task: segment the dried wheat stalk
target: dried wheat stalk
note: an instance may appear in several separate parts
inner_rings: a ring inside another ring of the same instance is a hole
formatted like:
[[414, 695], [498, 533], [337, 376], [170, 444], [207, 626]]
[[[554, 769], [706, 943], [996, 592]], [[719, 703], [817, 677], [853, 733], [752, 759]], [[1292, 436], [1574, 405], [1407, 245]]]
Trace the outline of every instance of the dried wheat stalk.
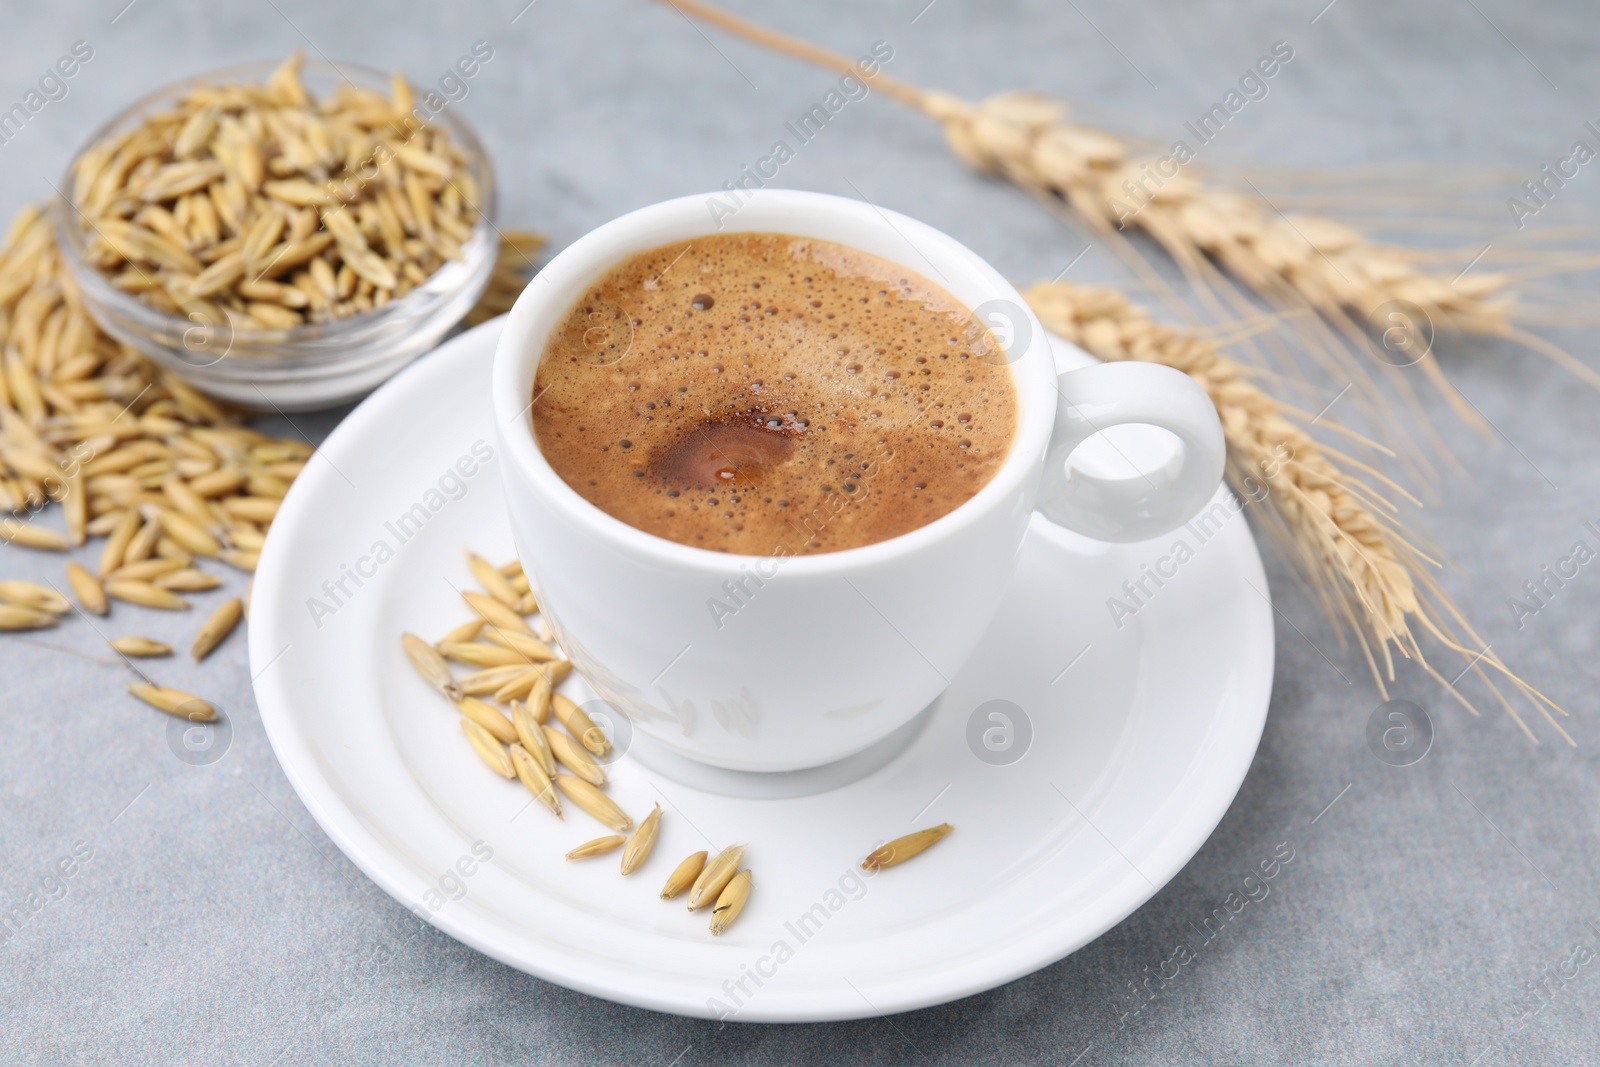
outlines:
[[1311, 417], [1276, 400], [1252, 380], [1249, 369], [1221, 354], [1216, 340], [1157, 322], [1114, 290], [1047, 282], [1030, 288], [1024, 296], [1046, 327], [1103, 360], [1138, 360], [1160, 363], [1186, 372], [1209, 393], [1218, 411], [1228, 445], [1228, 479], [1241, 497], [1262, 502], [1257, 514], [1315, 590], [1339, 630], [1355, 635], [1384, 698], [1395, 671], [1393, 652], [1413, 660], [1471, 711], [1471, 704], [1428, 662], [1418, 641], [1419, 632], [1464, 657], [1530, 739], [1538, 740], [1514, 706], [1499, 693], [1485, 666], [1522, 692], [1569, 744], [1573, 741], [1550, 712], [1566, 713], [1511, 672], [1472, 629], [1428, 573], [1436, 563], [1407, 539], [1398, 521], [1396, 506], [1372, 482], [1391, 494], [1409, 495], [1372, 466], [1309, 436]]
[[[1417, 334], [1426, 328], [1511, 339], [1551, 358], [1597, 387], [1600, 375], [1546, 340], [1518, 328], [1520, 305], [1507, 289], [1508, 275], [1465, 271], [1455, 277], [1425, 269], [1431, 255], [1409, 248], [1372, 242], [1342, 223], [1317, 215], [1286, 216], [1255, 190], [1252, 195], [1210, 188], [1184, 173], [1149, 175], [1163, 159], [1123, 136], [1069, 120], [1066, 104], [1027, 92], [1003, 92], [978, 103], [919, 87], [881, 72], [867, 75], [849, 58], [734, 16], [700, 0], [663, 0], [674, 7], [761, 46], [868, 81], [874, 88], [940, 122], [951, 149], [971, 167], [1007, 178], [1054, 207], [1063, 205], [1108, 238], [1127, 228], [1145, 232], [1173, 258], [1215, 312], [1236, 316], [1251, 313], [1243, 297], [1215, 267], [1219, 265], [1258, 295], [1284, 307], [1313, 310], [1320, 315], [1295, 321], [1302, 339], [1325, 366], [1357, 383], [1375, 404], [1383, 403], [1349, 350], [1366, 348], [1370, 325], [1380, 334], [1398, 325], [1408, 345], [1426, 344]], [[1415, 364], [1447, 395], [1463, 418], [1482, 427], [1481, 416], [1445, 382], [1430, 349]], [[1388, 312], [1396, 302], [1415, 306], [1430, 322], [1417, 324], [1411, 311]], [[1119, 250], [1138, 256], [1124, 241]]]
[[[1403, 325], [1402, 343], [1416, 345], [1420, 326], [1511, 339], [1552, 358], [1595, 385], [1600, 376], [1552, 344], [1517, 327], [1521, 318], [1533, 319], [1507, 291], [1507, 275], [1464, 271], [1452, 278], [1425, 268], [1437, 255], [1368, 240], [1349, 226], [1321, 216], [1286, 216], [1261, 197], [1207, 188], [1183, 173], [1167, 177], [1130, 209], [1129, 192], [1158, 160], [1131, 139], [1068, 120], [1065, 104], [1028, 93], [1002, 93], [977, 104], [860, 67], [849, 58], [730, 14], [700, 0], [663, 0], [671, 6], [763, 47], [870, 82], [874, 88], [940, 122], [953, 151], [972, 167], [1010, 179], [1053, 208], [1067, 208], [1109, 238], [1133, 227], [1147, 233], [1175, 260], [1214, 313], [1238, 318], [1258, 311], [1223, 275], [1219, 266], [1263, 298], [1298, 312], [1294, 322], [1311, 355], [1366, 395], [1369, 412], [1382, 413], [1387, 403], [1349, 351], [1366, 345], [1375, 314], [1398, 302], [1413, 305], [1428, 321], [1382, 319], [1376, 326]], [[1392, 503], [1351, 473], [1354, 469], [1401, 496], [1405, 492], [1376, 470], [1311, 439], [1296, 422], [1306, 416], [1265, 393], [1203, 335], [1160, 326], [1113, 292], [1044, 285], [1029, 296], [1045, 323], [1106, 359], [1139, 358], [1168, 363], [1193, 375], [1214, 396], [1230, 445], [1229, 473], [1235, 484], [1273, 468], [1280, 487], [1263, 513], [1269, 530], [1306, 574], [1335, 623], [1358, 639], [1382, 691], [1393, 677], [1393, 651], [1414, 659], [1468, 709], [1472, 706], [1426, 661], [1411, 626], [1464, 656], [1530, 739], [1534, 734], [1485, 673], [1486, 665], [1524, 693], [1563, 737], [1572, 742], [1550, 713], [1566, 713], [1510, 672], [1489, 650], [1432, 579], [1427, 567], [1437, 565], [1402, 535]], [[1475, 410], [1444, 381], [1429, 346], [1415, 363], [1442, 389], [1465, 419], [1483, 426]], [[1163, 284], [1130, 244], [1113, 242], [1148, 279]], [[1407, 397], [1410, 383], [1390, 369], [1390, 381]], [[1382, 361], [1394, 365], [1413, 361], [1402, 351]], [[1403, 437], [1391, 418], [1385, 431]]]

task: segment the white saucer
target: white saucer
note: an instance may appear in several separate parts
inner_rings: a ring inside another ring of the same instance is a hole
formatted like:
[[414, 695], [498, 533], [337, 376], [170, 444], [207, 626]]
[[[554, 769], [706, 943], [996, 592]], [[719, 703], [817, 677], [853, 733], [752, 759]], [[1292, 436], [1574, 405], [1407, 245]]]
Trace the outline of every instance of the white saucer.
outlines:
[[[996, 986], [1061, 959], [1126, 917], [1180, 870], [1213, 830], [1241, 784], [1262, 732], [1273, 670], [1273, 627], [1265, 577], [1245, 520], [1235, 512], [1203, 541], [1190, 529], [1145, 545], [1110, 546], [1065, 533], [1035, 516], [1009, 598], [971, 665], [914, 725], [854, 766], [767, 789], [745, 776], [716, 777], [638, 750], [613, 765], [611, 793], [637, 820], [659, 801], [665, 813], [654, 855], [635, 876], [619, 877], [615, 855], [568, 864], [566, 850], [607, 830], [570, 806], [564, 824], [537, 807], [522, 787], [491, 775], [461, 736], [453, 712], [406, 664], [398, 639], [404, 629], [434, 638], [468, 617], [455, 589], [468, 586], [464, 545], [498, 560], [512, 555], [496, 461], [471, 458], [496, 445], [488, 392], [498, 319], [454, 339], [381, 388], [340, 424], [288, 495], [259, 564], [251, 611], [250, 655], [262, 720], [287, 776], [325, 832], [376, 883], [437, 928], [512, 967], [599, 997], [674, 1013], [752, 1021], [820, 1021], [879, 1015], [941, 1003]], [[685, 854], [745, 841], [755, 889], [740, 919], [721, 939], [708, 936], [706, 915], [657, 898], [667, 874]], [[952, 836], [907, 864], [861, 880], [856, 863], [880, 841], [941, 821], [955, 824]], [[990, 700], [1023, 709], [1004, 759], [1023, 751], [1023, 724], [1033, 733], [1023, 757], [1006, 766], [980, 761]], [[1164, 556], [1175, 573], [1115, 625], [1106, 600]], [[1168, 555], [1180, 538], [1196, 551], [1179, 566]], [[563, 687], [581, 702], [591, 696], [574, 676]]]

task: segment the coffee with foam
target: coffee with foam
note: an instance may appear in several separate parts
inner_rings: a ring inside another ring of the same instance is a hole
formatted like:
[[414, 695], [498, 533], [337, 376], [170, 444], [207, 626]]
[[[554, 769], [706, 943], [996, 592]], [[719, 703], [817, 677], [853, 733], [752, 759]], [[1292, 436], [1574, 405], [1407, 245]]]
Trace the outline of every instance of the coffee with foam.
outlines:
[[664, 246], [628, 257], [593, 283], [549, 336], [536, 373], [531, 418], [539, 448], [556, 473], [586, 500], [631, 526], [685, 545], [740, 554], [779, 556], [837, 551], [880, 542], [929, 524], [977, 494], [1005, 461], [1018, 420], [1013, 376], [991, 332], [945, 290], [906, 268], [841, 244], [774, 233], [729, 233]]

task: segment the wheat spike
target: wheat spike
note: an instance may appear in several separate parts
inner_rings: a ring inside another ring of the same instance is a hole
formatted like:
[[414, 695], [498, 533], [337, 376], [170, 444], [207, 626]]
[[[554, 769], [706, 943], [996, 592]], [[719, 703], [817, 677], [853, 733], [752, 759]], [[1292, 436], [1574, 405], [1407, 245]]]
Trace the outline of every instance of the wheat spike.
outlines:
[[[1573, 741], [1550, 713], [1566, 713], [1514, 675], [1470, 628], [1428, 572], [1439, 565], [1409, 541], [1385, 492], [1410, 498], [1402, 488], [1370, 466], [1312, 437], [1305, 428], [1311, 417], [1279, 402], [1256, 383], [1249, 369], [1221, 354], [1217, 342], [1194, 331], [1163, 325], [1112, 289], [1046, 282], [1024, 293], [1043, 325], [1104, 361], [1137, 360], [1159, 363], [1184, 371], [1207, 391], [1216, 406], [1228, 446], [1227, 479], [1241, 498], [1263, 502], [1265, 524], [1319, 595], [1335, 624], [1354, 636], [1384, 697], [1395, 676], [1394, 652], [1417, 663], [1467, 707], [1472, 707], [1428, 662], [1418, 641], [1418, 631], [1464, 657], [1485, 682], [1484, 667], [1499, 674], [1530, 699], [1564, 740]], [[1526, 734], [1537, 740], [1516, 709], [1490, 683], [1491, 690]]]
[[[761, 46], [855, 77], [940, 123], [951, 150], [970, 167], [1014, 182], [1053, 208], [1065, 208], [1108, 238], [1133, 229], [1147, 234], [1171, 256], [1215, 312], [1244, 313], [1243, 297], [1218, 273], [1217, 265], [1260, 296], [1284, 307], [1315, 310], [1321, 318], [1303, 324], [1301, 335], [1325, 363], [1357, 378], [1373, 404], [1383, 403], [1349, 349], [1367, 347], [1369, 326], [1387, 341], [1390, 317], [1382, 313], [1397, 301], [1420, 310], [1428, 323], [1404, 323], [1396, 337], [1423, 352], [1414, 364], [1441, 389], [1464, 420], [1486, 429], [1482, 419], [1446, 382], [1421, 328], [1506, 338], [1551, 358], [1598, 388], [1600, 373], [1517, 324], [1534, 319], [1509, 291], [1509, 274], [1464, 270], [1458, 275], [1427, 269], [1428, 255], [1414, 249], [1372, 241], [1340, 221], [1321, 216], [1284, 214], [1252, 184], [1247, 193], [1211, 187], [1169, 156], [1147, 150], [1134, 139], [1070, 120], [1067, 104], [1025, 91], [1001, 92], [977, 103], [876, 72], [869, 74], [848, 57], [773, 31], [699, 0], [662, 0], [677, 9]], [[1161, 282], [1132, 246], [1119, 240], [1117, 250], [1136, 265], [1147, 280]], [[1552, 268], [1559, 273], [1593, 263], [1579, 260]], [[1403, 360], [1384, 356], [1381, 361], [1398, 366]], [[1395, 353], [1410, 366], [1411, 354]]]

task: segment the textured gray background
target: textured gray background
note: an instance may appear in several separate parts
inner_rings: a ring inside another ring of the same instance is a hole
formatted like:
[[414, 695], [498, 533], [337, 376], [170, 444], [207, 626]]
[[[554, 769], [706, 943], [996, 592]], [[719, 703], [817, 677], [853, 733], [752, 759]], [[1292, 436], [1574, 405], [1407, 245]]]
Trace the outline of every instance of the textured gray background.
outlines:
[[[175, 662], [163, 677], [219, 699], [236, 726], [231, 751], [212, 767], [184, 766], [169, 751], [165, 720], [116, 694], [125, 676], [80, 621], [35, 643], [0, 639], [0, 909], [13, 909], [80, 840], [94, 856], [0, 951], [0, 1043], [6, 1063], [367, 1063], [758, 1064], [1271, 1063], [1567, 1064], [1600, 1060], [1596, 963], [1591, 963], [1520, 1033], [1506, 1023], [1526, 985], [1600, 935], [1596, 607], [1600, 578], [1592, 565], [1519, 631], [1505, 601], [1600, 518], [1594, 391], [1537, 358], [1497, 345], [1450, 345], [1451, 376], [1501, 433], [1485, 439], [1426, 402], [1471, 476], [1443, 478], [1422, 524], [1453, 563], [1443, 580], [1503, 656], [1570, 708], [1577, 746], [1528, 743], [1500, 713], [1471, 719], [1412, 674], [1396, 690], [1431, 710], [1439, 740], [1419, 766], [1394, 770], [1368, 754], [1363, 730], [1379, 700], [1355, 652], [1341, 648], [1309, 598], [1269, 559], [1280, 611], [1277, 686], [1263, 743], [1236, 803], [1192, 863], [1147, 906], [1074, 957], [1004, 988], [937, 1009], [846, 1025], [720, 1027], [612, 1005], [525, 977], [423, 926], [361, 876], [315, 827], [282, 776], [261, 731], [238, 636], [200, 670]], [[0, 154], [0, 211], [47, 194], [73, 147], [112, 110], [176, 75], [298, 47], [433, 79], [480, 37], [497, 52], [460, 107], [485, 135], [503, 183], [502, 219], [546, 230], [559, 246], [627, 208], [720, 185], [829, 88], [831, 76], [751, 50], [643, 0], [540, 0], [511, 24], [524, 2], [353, 4], [291, 0], [108, 3], [7, 4], [0, 44], [0, 103], [9, 106], [74, 39], [91, 41], [96, 57]], [[1600, 19], [1589, 2], [1338, 0], [1313, 23], [1324, 0], [1133, 2], [834, 1], [803, 5], [745, 2], [739, 8], [854, 53], [882, 37], [896, 46], [891, 72], [972, 96], [1025, 85], [1093, 104], [1090, 113], [1167, 140], [1277, 38], [1293, 41], [1297, 58], [1219, 142], [1214, 157], [1311, 166], [1377, 161], [1491, 164], [1505, 169], [1504, 192], [1562, 152], [1600, 110], [1593, 59]], [[1057, 275], [1084, 248], [1084, 235], [952, 161], [929, 124], [877, 98], [852, 106], [783, 172], [784, 184], [867, 197], [951, 231], [1020, 282]], [[1298, 857], [1258, 903], [1124, 1027], [1136, 984], [1283, 839]], [[1586, 222], [1600, 177], [1585, 170], [1540, 221]], [[1493, 200], [1461, 242], [1519, 247], [1502, 206]], [[119, 609], [116, 625], [186, 642], [193, 622]], [[57, 579], [60, 562], [0, 546], [0, 573]], [[1128, 281], [1102, 249], [1072, 268], [1076, 279]], [[1433, 186], [1396, 180], [1390, 207], [1427, 200]], [[1595, 363], [1592, 334], [1573, 331], [1560, 339]], [[315, 415], [295, 422], [316, 438], [335, 420]]]

